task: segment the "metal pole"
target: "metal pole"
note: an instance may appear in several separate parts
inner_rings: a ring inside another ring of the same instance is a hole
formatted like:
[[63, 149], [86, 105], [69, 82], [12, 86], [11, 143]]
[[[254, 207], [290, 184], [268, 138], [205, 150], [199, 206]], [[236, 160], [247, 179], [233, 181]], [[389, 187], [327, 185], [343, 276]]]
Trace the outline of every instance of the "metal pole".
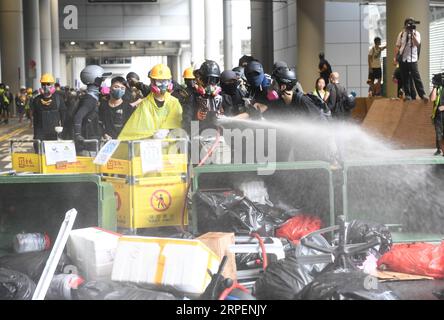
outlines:
[[224, 69], [229, 70], [227, 69], [232, 69], [233, 65], [232, 66], [233, 58], [233, 50], [232, 17], [232, 5], [231, 0], [223, 0], [223, 24], [224, 46]]

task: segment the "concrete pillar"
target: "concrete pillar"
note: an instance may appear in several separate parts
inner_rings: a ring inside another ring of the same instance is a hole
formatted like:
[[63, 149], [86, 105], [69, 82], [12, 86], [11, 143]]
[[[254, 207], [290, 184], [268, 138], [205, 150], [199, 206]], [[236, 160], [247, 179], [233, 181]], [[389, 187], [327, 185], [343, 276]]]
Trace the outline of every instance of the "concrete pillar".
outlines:
[[10, 91], [14, 94], [18, 92], [20, 87], [25, 85], [25, 68], [23, 28], [23, 10], [22, 1], [12, 0], [0, 0], [0, 35], [1, 61], [2, 81], [6, 84], [10, 86]]
[[41, 73], [41, 57], [40, 34], [39, 2], [35, 0], [23, 0], [24, 28], [25, 58], [26, 87], [37, 88], [41, 86], [39, 81]]
[[404, 27], [405, 18], [412, 17], [421, 22], [417, 27], [417, 29], [421, 35], [421, 50], [419, 62], [418, 64], [421, 77], [426, 93], [428, 93], [430, 85], [429, 62], [429, 48], [430, 4], [430, 0], [424, 0], [418, 1], [416, 0], [386, 0], [387, 34], [387, 69], [386, 73], [387, 97], [395, 97], [397, 94], [397, 85], [391, 81], [391, 78], [395, 68], [393, 63], [395, 43], [398, 35]]
[[183, 80], [182, 76], [185, 69], [193, 65], [191, 63], [192, 61], [191, 56], [192, 56], [191, 52], [187, 47], [186, 49], [184, 48], [181, 53], [180, 58], [180, 75], [179, 73], [180, 81], [178, 82], [183, 82]]
[[52, 53], [52, 60], [53, 74], [56, 80], [60, 83], [61, 73], [60, 49], [59, 28], [59, 12], [58, 14], [59, 9], [58, 0], [51, 0], [50, 6], [51, 18], [51, 31]]
[[205, 14], [205, 59], [209, 60], [213, 60], [219, 63], [220, 57], [220, 50], [219, 39], [217, 35], [217, 25], [214, 23], [217, 19], [217, 15], [221, 13], [214, 9], [215, 5], [216, 7], [216, 2], [222, 0], [205, 0], [204, 4]]
[[168, 61], [167, 64], [169, 67], [171, 71], [172, 75], [172, 79], [177, 82], [181, 81], [180, 80], [179, 71], [179, 56], [177, 55], [173, 56], [168, 56], [167, 61]]
[[61, 55], [60, 53], [60, 83], [62, 86], [66, 86], [67, 84], [67, 67], [66, 54], [62, 53]]
[[86, 67], [86, 58], [84, 57], [73, 57], [72, 60], [72, 68], [71, 72], [72, 76], [72, 85], [73, 87], [79, 89], [77, 88], [85, 87], [86, 89], [86, 85], [81, 82], [80, 75], [81, 71]]
[[309, 0], [311, 1], [298, 0], [297, 4], [297, 71], [299, 80], [303, 88], [310, 89], [319, 75], [318, 71], [319, 59], [319, 53], [324, 51], [325, 35], [325, 0]]
[[224, 69], [233, 69], [233, 41], [232, 18], [232, 4], [231, 0], [223, 0], [223, 25], [224, 47]]
[[261, 2], [251, 1], [251, 52], [253, 57], [257, 59], [263, 64], [265, 72], [270, 73], [272, 72], [272, 67], [274, 62], [273, 37], [273, 1]]
[[201, 63], [204, 61], [204, 54], [205, 22], [204, 0], [190, 0], [190, 26], [191, 48], [191, 59], [193, 64], [195, 68], [199, 68]]
[[42, 73], [49, 73], [53, 74], [53, 70], [52, 65], [53, 64], [52, 57], [52, 48], [51, 25], [50, 0], [39, 0], [40, 10], [40, 31], [41, 51]]

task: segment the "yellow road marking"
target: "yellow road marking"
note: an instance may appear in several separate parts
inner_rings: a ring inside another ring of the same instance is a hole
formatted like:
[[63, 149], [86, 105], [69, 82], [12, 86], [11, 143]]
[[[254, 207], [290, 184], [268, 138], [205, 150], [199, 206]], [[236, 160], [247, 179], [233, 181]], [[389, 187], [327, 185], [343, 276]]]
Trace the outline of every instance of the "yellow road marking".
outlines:
[[27, 130], [29, 128], [20, 128], [18, 129], [17, 129], [10, 133], [0, 137], [0, 142], [2, 142], [9, 139], [14, 136], [19, 134]]

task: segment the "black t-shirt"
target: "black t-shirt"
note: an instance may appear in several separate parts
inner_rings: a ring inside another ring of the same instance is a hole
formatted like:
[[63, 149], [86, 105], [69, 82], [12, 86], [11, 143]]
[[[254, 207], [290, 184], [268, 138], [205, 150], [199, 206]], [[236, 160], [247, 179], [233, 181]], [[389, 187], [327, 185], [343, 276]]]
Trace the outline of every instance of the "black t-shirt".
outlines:
[[109, 101], [104, 101], [100, 104], [99, 109], [99, 118], [103, 128], [103, 133], [109, 135], [114, 139], [118, 139], [117, 138], [124, 126], [132, 114], [134, 110], [134, 108], [130, 106], [129, 101], [122, 100], [124, 101], [118, 106], [114, 107], [109, 106]]
[[164, 105], [165, 101], [160, 101], [156, 99], [154, 99], [155, 102], [158, 108], [162, 108]]

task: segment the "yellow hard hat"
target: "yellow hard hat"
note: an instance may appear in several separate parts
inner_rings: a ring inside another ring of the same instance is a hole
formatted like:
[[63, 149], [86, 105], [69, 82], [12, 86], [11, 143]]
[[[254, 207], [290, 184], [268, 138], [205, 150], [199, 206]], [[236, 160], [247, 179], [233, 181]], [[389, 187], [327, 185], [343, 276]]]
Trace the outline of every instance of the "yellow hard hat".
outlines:
[[151, 70], [149, 74], [149, 77], [153, 79], [164, 80], [168, 80], [172, 78], [172, 76], [171, 71], [169, 67], [163, 64], [157, 64], [159, 65], [155, 65]]
[[28, 88], [27, 91], [28, 94], [32, 94], [33, 93], [33, 89], [32, 88]]
[[55, 83], [55, 79], [54, 79], [53, 75], [52, 75], [48, 73], [41, 75], [40, 83]]
[[194, 71], [193, 67], [188, 67], [190, 68], [185, 69], [183, 73], [183, 78], [186, 79], [195, 79], [194, 72]]

